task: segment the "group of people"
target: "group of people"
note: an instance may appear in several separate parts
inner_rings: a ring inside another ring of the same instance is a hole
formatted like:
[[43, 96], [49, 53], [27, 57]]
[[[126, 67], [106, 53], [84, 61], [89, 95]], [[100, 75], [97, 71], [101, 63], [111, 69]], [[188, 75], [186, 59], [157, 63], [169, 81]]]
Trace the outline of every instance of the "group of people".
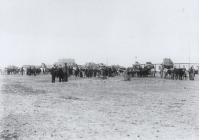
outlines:
[[[41, 73], [41, 69], [40, 68], [36, 68], [35, 66], [31, 67], [28, 67], [26, 70], [26, 74], [30, 76], [33, 75], [35, 76], [40, 74]], [[21, 69], [21, 73], [23, 76], [24, 71], [23, 66]]]
[[66, 82], [68, 81], [68, 77], [72, 75], [76, 77], [85, 78], [100, 77], [104, 78], [111, 77], [118, 75], [120, 72], [117, 68], [112, 66], [112, 67], [103, 66], [99, 67], [95, 67], [77, 66], [79, 65], [72, 66], [68, 66], [66, 62], [64, 65], [53, 65], [53, 66], [50, 71], [52, 77], [52, 81], [54, 84], [56, 77], [59, 79], [59, 82]]
[[[73, 65], [65, 63], [59, 64], [54, 64], [53, 67], [38, 67], [34, 66], [18, 67], [11, 66], [6, 68], [6, 72], [8, 75], [13, 74], [19, 74], [23, 75], [25, 74], [30, 76], [33, 75], [35, 76], [40, 74], [41, 73], [46, 74], [50, 73], [52, 77], [52, 80], [53, 84], [56, 80], [56, 78], [58, 78], [60, 83], [61, 82], [67, 82], [69, 77], [71, 75], [75, 77], [83, 78], [87, 78], [98, 77], [105, 79], [108, 77], [113, 77], [121, 74], [122, 72], [127, 78], [125, 79], [129, 79], [131, 77], [146, 77], [150, 76], [155, 77], [156, 72], [156, 68], [153, 64], [149, 62], [143, 65], [137, 63], [132, 67], [126, 68], [119, 66], [116, 65], [108, 66], [102, 64], [91, 64], [81, 65], [73, 64]], [[180, 80], [189, 78], [190, 80], [194, 80], [195, 74], [196, 72], [193, 66], [188, 70], [187, 71], [185, 67], [181, 68], [176, 68], [173, 63], [169, 64], [162, 64], [160, 68], [159, 67], [160, 71], [161, 78], [179, 79]]]
[[51, 73], [52, 79], [52, 83], [56, 83], [55, 82], [56, 77], [59, 78], [59, 82], [67, 82], [68, 80], [69, 72], [68, 67], [66, 62], [63, 67], [61, 66], [54, 65], [51, 69], [50, 71]]

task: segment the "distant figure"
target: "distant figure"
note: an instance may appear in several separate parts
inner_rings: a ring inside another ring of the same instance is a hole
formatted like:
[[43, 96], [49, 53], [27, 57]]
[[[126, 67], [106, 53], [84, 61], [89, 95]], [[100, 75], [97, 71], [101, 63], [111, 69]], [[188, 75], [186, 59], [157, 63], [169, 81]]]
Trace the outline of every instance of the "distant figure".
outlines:
[[52, 82], [53, 83], [55, 83], [55, 79], [57, 74], [57, 69], [55, 65], [51, 68], [50, 74], [51, 72]]
[[35, 77], [36, 75], [36, 67], [34, 66], [32, 70], [32, 71]]
[[66, 82], [68, 81], [69, 70], [68, 69], [67, 63], [65, 63], [63, 69], [63, 81]]
[[64, 74], [61, 64], [58, 69], [58, 74], [59, 82], [62, 82], [64, 77]]
[[194, 80], [194, 75], [195, 71], [193, 67], [193, 65], [189, 70], [189, 78], [190, 80]]
[[24, 70], [22, 66], [21, 70], [21, 74], [23, 77]]
[[132, 76], [129, 68], [127, 68], [126, 72], [125, 70], [123, 74], [124, 78], [124, 81], [131, 81], [131, 78]]

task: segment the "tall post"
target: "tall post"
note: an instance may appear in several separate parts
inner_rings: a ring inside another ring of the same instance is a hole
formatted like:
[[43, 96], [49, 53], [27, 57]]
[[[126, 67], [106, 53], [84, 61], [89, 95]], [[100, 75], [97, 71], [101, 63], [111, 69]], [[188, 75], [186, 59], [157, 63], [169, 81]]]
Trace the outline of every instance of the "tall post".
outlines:
[[108, 57], [106, 57], [106, 64], [108, 67]]
[[190, 61], [191, 49], [189, 39], [188, 41], [189, 53], [189, 70], [190, 68]]

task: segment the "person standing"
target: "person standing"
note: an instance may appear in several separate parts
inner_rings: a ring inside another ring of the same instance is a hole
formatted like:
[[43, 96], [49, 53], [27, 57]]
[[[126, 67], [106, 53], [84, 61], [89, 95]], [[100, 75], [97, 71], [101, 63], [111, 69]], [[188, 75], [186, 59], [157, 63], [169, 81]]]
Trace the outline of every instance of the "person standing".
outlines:
[[68, 68], [67, 63], [65, 63], [63, 69], [63, 76], [64, 74], [63, 80], [64, 82], [68, 82], [68, 78], [69, 72]]
[[32, 70], [34, 76], [36, 76], [36, 67], [34, 66]]
[[51, 69], [50, 74], [51, 72], [52, 83], [55, 83], [55, 78], [56, 74], [54, 73], [56, 73], [56, 69], [54, 65]]
[[59, 82], [62, 82], [64, 77], [64, 73], [61, 65], [59, 65], [58, 70], [58, 74]]
[[21, 70], [21, 74], [23, 77], [24, 70], [22, 66]]
[[194, 75], [195, 71], [193, 67], [193, 65], [189, 70], [189, 78], [190, 80], [194, 80]]

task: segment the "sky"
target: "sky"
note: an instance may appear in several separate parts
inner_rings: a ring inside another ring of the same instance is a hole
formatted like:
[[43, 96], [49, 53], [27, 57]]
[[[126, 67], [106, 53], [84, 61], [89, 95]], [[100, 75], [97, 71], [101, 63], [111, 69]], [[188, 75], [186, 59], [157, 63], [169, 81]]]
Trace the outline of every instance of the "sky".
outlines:
[[190, 62], [199, 63], [199, 0], [0, 0], [0, 65], [4, 66], [7, 65], [41, 64], [43, 62], [47, 64], [51, 64], [62, 58], [74, 58], [79, 65], [88, 62], [104, 63], [109, 65], [116, 64], [127, 66], [131, 65], [136, 61], [143, 63], [150, 61], [154, 63], [161, 63], [165, 57], [170, 58], [175, 62]]

